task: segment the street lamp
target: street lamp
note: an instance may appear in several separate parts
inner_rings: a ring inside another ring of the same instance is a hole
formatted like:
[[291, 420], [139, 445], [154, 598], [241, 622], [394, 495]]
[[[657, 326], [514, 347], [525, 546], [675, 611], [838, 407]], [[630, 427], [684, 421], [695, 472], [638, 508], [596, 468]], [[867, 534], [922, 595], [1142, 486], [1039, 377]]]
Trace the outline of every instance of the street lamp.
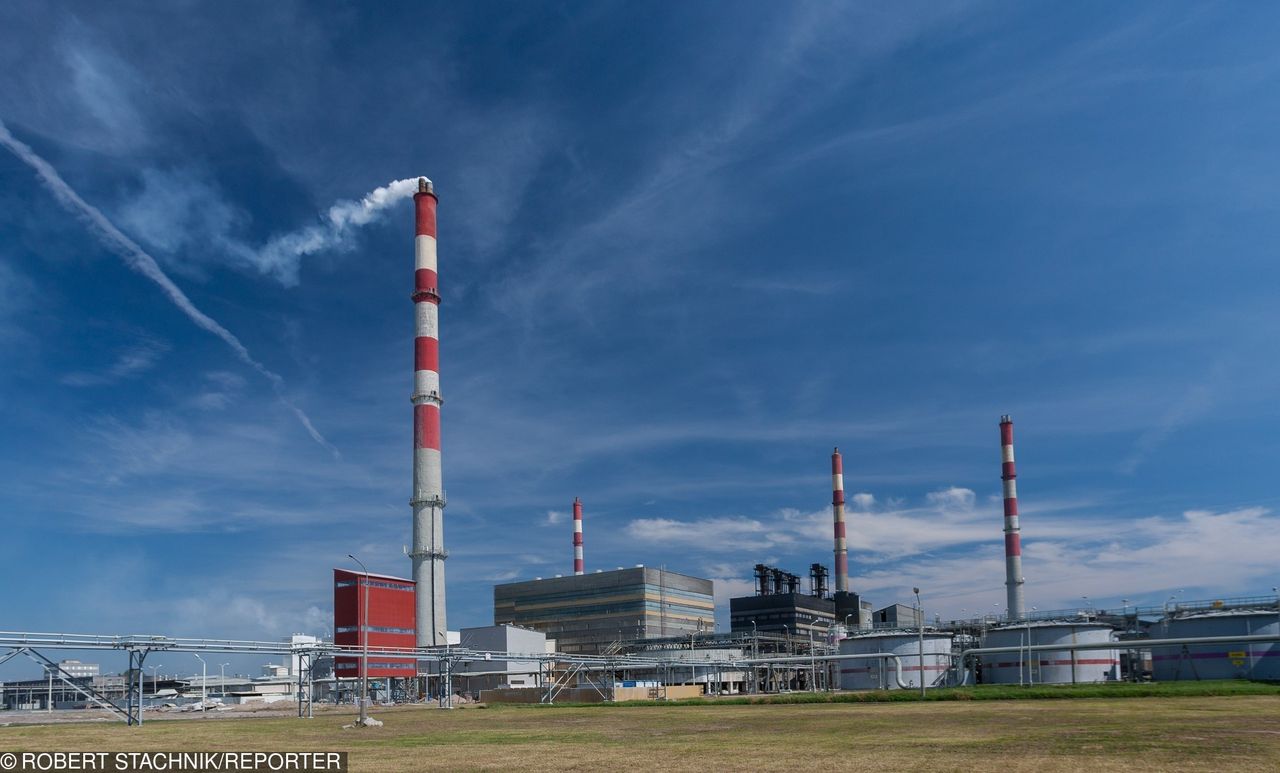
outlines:
[[225, 666], [230, 665], [230, 663], [223, 663], [219, 665], [220, 669], [220, 693], [225, 699]]
[[197, 653], [191, 653], [202, 663], [202, 692], [201, 715], [204, 716], [205, 708], [205, 704], [207, 700], [207, 666], [205, 660]]
[[157, 690], [157, 683], [158, 679], [157, 674], [158, 668], [162, 667], [161, 664], [156, 664], [149, 667], [153, 670], [153, 696]]
[[362, 621], [358, 619], [357, 631], [362, 643], [362, 652], [360, 672], [361, 682], [360, 710], [358, 723], [362, 727], [366, 725], [367, 719], [368, 684], [368, 605], [369, 573], [366, 566], [352, 554], [348, 554], [349, 558], [359, 564], [364, 572], [364, 582], [362, 612]]
[[918, 618], [918, 643], [920, 692], [921, 696], [924, 699], [926, 689], [924, 675], [924, 647], [923, 643], [924, 631], [924, 616], [920, 594], [920, 589], [917, 587], [913, 587], [913, 592], [916, 598], [916, 606]]
[[1034, 684], [1033, 675], [1033, 668], [1036, 661], [1033, 657], [1031, 648], [1032, 644], [1031, 628], [1030, 623], [1031, 618], [1038, 609], [1036, 606], [1031, 606], [1032, 615], [1028, 615], [1025, 621], [1026, 634], [1027, 640], [1027, 682], [1029, 687]]

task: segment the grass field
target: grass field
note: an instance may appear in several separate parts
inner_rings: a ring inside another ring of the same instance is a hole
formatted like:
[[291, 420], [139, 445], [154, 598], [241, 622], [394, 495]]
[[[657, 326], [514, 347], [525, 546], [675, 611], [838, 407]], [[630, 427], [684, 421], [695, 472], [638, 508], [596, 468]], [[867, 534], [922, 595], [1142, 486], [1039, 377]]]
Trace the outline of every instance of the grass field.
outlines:
[[802, 767], [915, 771], [1077, 771], [1145, 770], [1280, 771], [1280, 696], [1273, 694], [1194, 697], [1087, 698], [1075, 700], [756, 704], [604, 707], [474, 707], [449, 711], [414, 706], [375, 711], [386, 724], [381, 729], [343, 730], [353, 712], [331, 708], [309, 720], [274, 718], [153, 721], [132, 729], [116, 723], [0, 727], [0, 751], [84, 750], [245, 751], [349, 751], [354, 771], [474, 770], [796, 770]]

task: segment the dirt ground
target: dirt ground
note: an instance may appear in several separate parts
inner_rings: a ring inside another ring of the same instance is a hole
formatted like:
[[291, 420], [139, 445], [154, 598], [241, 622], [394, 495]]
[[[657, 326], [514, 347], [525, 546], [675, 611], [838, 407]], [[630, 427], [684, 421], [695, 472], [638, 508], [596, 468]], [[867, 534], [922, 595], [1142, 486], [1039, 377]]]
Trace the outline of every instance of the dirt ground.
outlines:
[[108, 750], [113, 751], [348, 751], [353, 771], [488, 770], [728, 770], [867, 769], [897, 771], [1089, 771], [1143, 770], [1280, 771], [1280, 696], [849, 704], [461, 708], [450, 711], [420, 706], [375, 710], [384, 728], [342, 729], [355, 717], [350, 707], [326, 708], [310, 720], [274, 712], [250, 718], [176, 716], [173, 720], [147, 722], [139, 729], [115, 721], [72, 724], [16, 725], [0, 728], [0, 751]]

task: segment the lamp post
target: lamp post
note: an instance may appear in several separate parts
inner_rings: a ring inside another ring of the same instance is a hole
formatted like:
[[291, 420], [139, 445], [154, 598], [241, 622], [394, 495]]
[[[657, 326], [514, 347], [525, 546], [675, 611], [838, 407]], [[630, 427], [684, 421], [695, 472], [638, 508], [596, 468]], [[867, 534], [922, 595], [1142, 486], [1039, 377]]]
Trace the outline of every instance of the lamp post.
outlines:
[[1027, 682], [1029, 686], [1034, 685], [1033, 674], [1033, 669], [1035, 662], [1032, 658], [1032, 649], [1031, 651], [1032, 641], [1030, 619], [1039, 608], [1033, 605], [1031, 608], [1032, 615], [1028, 615], [1025, 620], [1027, 647]]
[[155, 664], [149, 667], [153, 670], [153, 697], [157, 691], [158, 674], [158, 668], [162, 667], [161, 664]]
[[219, 665], [220, 669], [220, 694], [225, 700], [225, 667], [230, 663], [223, 663]]
[[809, 637], [810, 668], [809, 685], [811, 692], [816, 691], [816, 661], [815, 657], [813, 633], [812, 628], [808, 629]]
[[924, 675], [924, 648], [923, 644], [924, 628], [924, 615], [920, 595], [920, 589], [917, 587], [913, 587], [913, 592], [916, 598], [916, 604], [918, 619], [918, 644], [919, 666], [920, 694], [923, 699], [926, 693], [926, 689]]
[[368, 603], [369, 573], [366, 566], [351, 553], [347, 556], [360, 565], [364, 573], [364, 583], [361, 621], [358, 620], [357, 630], [362, 644], [362, 651], [360, 672], [361, 682], [360, 709], [358, 722], [362, 727], [366, 725], [367, 717], [368, 685]]
[[202, 692], [201, 715], [203, 718], [205, 711], [205, 704], [207, 701], [207, 665], [204, 659], [197, 653], [191, 653], [202, 663]]

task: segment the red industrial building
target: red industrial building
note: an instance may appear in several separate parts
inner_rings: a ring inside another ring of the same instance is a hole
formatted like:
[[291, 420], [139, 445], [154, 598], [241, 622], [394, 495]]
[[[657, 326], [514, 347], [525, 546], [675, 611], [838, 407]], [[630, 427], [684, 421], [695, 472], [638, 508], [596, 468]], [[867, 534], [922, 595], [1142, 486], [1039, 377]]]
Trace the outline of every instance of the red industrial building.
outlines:
[[[364, 643], [363, 632], [370, 648], [391, 647], [411, 649], [415, 647], [415, 585], [412, 580], [377, 574], [370, 574], [334, 568], [334, 643], [341, 646], [361, 647]], [[375, 650], [369, 655], [368, 677], [416, 677], [416, 661], [412, 658], [398, 658], [378, 655]], [[334, 667], [336, 676], [340, 678], [359, 678], [359, 657], [336, 657]], [[367, 618], [364, 607], [367, 578]]]

